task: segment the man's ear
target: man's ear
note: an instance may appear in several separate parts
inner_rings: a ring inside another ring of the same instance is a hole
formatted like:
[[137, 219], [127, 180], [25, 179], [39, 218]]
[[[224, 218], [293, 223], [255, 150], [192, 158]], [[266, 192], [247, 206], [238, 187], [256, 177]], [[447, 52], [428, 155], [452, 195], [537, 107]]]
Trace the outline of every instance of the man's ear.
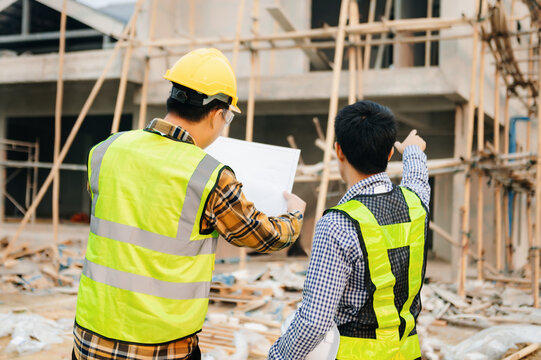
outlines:
[[211, 129], [214, 129], [220, 126], [222, 121], [222, 111], [224, 110], [218, 109], [211, 111], [208, 116], [209, 126], [210, 124]]
[[341, 148], [341, 147], [338, 142], [335, 142], [335, 149], [337, 157], [340, 161], [343, 161], [345, 158], [345, 156]]
[[388, 156], [388, 160], [389, 162], [392, 157], [394, 153], [394, 145], [391, 149], [391, 150]]

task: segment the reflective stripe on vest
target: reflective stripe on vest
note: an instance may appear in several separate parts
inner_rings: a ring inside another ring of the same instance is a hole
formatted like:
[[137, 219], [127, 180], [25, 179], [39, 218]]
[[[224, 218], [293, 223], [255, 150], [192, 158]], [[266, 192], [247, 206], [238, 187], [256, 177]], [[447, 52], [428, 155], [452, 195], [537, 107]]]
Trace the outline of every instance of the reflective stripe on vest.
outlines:
[[78, 298], [76, 320], [79, 325], [106, 337], [124, 341], [150, 344], [163, 343], [190, 335], [200, 330], [206, 315], [218, 233], [200, 234], [199, 228], [206, 201], [216, 182], [223, 165], [194, 145], [172, 141], [156, 134], [138, 130], [113, 135], [92, 149], [89, 158], [89, 181], [92, 197], [90, 233]]
[[[376, 339], [370, 339], [341, 336], [337, 359], [343, 360], [348, 359], [414, 360], [421, 357], [420, 347], [417, 335], [409, 335], [415, 326], [415, 319], [410, 311], [411, 304], [421, 289], [424, 262], [425, 230], [426, 213], [418, 197], [410, 191], [401, 187], [402, 193], [409, 209], [410, 222], [385, 225], [380, 226], [372, 212], [363, 204], [359, 201], [353, 200], [330, 209], [342, 212], [357, 224], [366, 248], [368, 269], [370, 278], [375, 287], [373, 295], [373, 306], [378, 326], [375, 331]], [[395, 303], [394, 287], [396, 280], [392, 272], [388, 250], [409, 247], [408, 288], [408, 296], [399, 315]], [[404, 335], [400, 338], [399, 326], [401, 322], [400, 317], [405, 321]]]

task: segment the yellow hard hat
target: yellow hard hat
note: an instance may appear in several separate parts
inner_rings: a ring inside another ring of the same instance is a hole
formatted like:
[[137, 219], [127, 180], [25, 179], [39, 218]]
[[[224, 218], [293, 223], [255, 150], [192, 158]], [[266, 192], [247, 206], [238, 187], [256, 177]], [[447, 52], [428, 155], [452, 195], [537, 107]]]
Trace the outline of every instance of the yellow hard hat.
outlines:
[[186, 87], [208, 96], [202, 104], [206, 104], [214, 99], [218, 99], [229, 104], [232, 111], [241, 112], [237, 105], [237, 87], [236, 78], [231, 65], [222, 52], [214, 48], [201, 48], [192, 51], [180, 58], [171, 69], [167, 70], [164, 78], [172, 82]]

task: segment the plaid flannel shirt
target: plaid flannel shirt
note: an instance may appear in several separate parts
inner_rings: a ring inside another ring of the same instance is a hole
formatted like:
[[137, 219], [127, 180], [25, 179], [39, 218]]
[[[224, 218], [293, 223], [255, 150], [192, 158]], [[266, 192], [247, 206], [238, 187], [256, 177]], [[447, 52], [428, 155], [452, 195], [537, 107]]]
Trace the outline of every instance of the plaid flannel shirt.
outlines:
[[[318, 221], [312, 247], [311, 257], [303, 290], [303, 300], [291, 324], [285, 332], [270, 349], [269, 359], [291, 360], [304, 358], [323, 338], [335, 322], [340, 325], [357, 320], [357, 313], [368, 301], [368, 293], [363, 282], [365, 271], [358, 235], [353, 222], [340, 212], [329, 212]], [[416, 146], [408, 146], [403, 153], [403, 176], [401, 184], [416, 193], [420, 198], [424, 206], [428, 208], [430, 197], [430, 187], [428, 183], [428, 171], [426, 163], [426, 155]], [[362, 180], [349, 189], [338, 204], [344, 203], [361, 194], [374, 194], [392, 191], [392, 182], [386, 173], [379, 173]]]
[[[298, 212], [284, 214], [278, 217], [269, 217], [257, 210], [252, 202], [248, 201], [242, 192], [242, 184], [236, 180], [235, 175], [226, 168], [221, 174], [213, 191], [209, 196], [202, 223], [202, 230], [215, 229], [226, 240], [235, 246], [251, 248], [262, 253], [275, 251], [283, 249], [295, 242], [299, 235], [303, 219], [302, 215]], [[151, 345], [141, 345], [108, 339], [81, 327], [76, 323], [74, 327], [74, 351], [77, 359], [111, 359], [158, 360], [187, 359], [199, 343], [196, 335], [165, 344]], [[163, 136], [172, 140], [190, 143], [195, 145], [195, 141], [186, 130], [159, 119], [154, 119], [145, 130]]]

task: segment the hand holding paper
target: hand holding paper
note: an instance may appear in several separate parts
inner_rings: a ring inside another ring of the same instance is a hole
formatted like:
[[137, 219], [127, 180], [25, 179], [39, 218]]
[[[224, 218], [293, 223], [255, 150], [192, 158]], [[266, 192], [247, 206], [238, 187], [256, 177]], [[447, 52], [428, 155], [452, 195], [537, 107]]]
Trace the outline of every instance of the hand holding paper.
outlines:
[[[247, 199], [255, 203], [256, 208], [269, 216], [277, 216], [290, 211], [300, 211], [304, 214], [305, 204], [301, 199], [294, 195], [289, 194], [292, 189], [300, 153], [301, 150], [244, 141], [230, 138], [220, 137], [204, 150], [222, 163], [231, 167], [235, 173], [236, 178], [243, 184], [243, 191]], [[288, 193], [288, 196], [284, 195], [284, 191]]]
[[287, 202], [287, 211], [289, 212], [293, 212], [298, 211], [304, 216], [306, 205], [305, 201], [304, 201], [296, 195], [291, 193], [286, 192], [284, 191], [283, 195]]

